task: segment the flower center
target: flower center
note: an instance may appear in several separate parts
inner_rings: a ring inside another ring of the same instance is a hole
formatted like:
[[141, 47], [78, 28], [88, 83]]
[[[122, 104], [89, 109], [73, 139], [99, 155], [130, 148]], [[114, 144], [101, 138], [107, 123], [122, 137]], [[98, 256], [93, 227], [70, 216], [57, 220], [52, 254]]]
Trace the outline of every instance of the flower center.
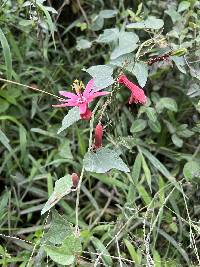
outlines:
[[84, 97], [80, 94], [78, 99], [77, 102], [79, 104], [87, 103], [86, 102], [86, 98]]

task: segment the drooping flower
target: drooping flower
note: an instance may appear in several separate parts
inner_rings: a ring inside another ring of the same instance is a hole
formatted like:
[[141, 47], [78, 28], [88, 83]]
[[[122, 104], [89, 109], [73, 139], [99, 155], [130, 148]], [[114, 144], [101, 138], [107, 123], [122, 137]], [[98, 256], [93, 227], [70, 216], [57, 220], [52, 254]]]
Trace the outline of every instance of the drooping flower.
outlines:
[[98, 123], [95, 129], [95, 135], [93, 148], [96, 149], [101, 148], [102, 146], [103, 131], [103, 127], [101, 123]]
[[64, 100], [58, 100], [63, 103], [55, 105], [53, 105], [53, 107], [57, 107], [78, 106], [79, 108], [81, 118], [85, 120], [89, 120], [91, 118], [92, 114], [91, 110], [88, 108], [88, 104], [94, 100], [95, 98], [109, 94], [110, 93], [105, 91], [101, 92], [95, 92], [92, 90], [94, 87], [94, 81], [95, 80], [91, 79], [86, 86], [85, 90], [82, 93], [81, 90], [85, 88], [84, 87], [83, 83], [76, 80], [74, 81], [73, 85], [74, 91], [75, 89], [76, 94], [69, 92], [63, 91], [59, 91], [59, 94], [64, 97], [68, 99]]
[[117, 82], [124, 85], [125, 86], [131, 91], [131, 95], [129, 99], [129, 104], [136, 103], [136, 104], [138, 103], [145, 104], [147, 100], [147, 99], [143, 90], [139, 87], [130, 81], [126, 76], [127, 75], [122, 74], [117, 78]]

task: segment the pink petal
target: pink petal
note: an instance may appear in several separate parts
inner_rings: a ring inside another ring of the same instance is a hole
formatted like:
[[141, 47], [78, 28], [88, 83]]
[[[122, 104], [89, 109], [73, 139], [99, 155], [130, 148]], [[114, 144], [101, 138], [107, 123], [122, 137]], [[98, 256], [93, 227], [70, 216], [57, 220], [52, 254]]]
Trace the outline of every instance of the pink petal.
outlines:
[[82, 114], [86, 113], [87, 108], [87, 104], [85, 103], [81, 103], [83, 104], [79, 104], [79, 108], [80, 114]]
[[59, 94], [68, 98], [71, 98], [73, 100], [77, 100], [78, 96], [76, 94], [64, 91], [59, 91]]
[[106, 92], [105, 91], [101, 92], [93, 92], [95, 93], [91, 92], [88, 98], [86, 99], [90, 102], [97, 97], [106, 95], [110, 94], [110, 92]]
[[56, 107], [62, 107], [71, 106], [75, 106], [77, 105], [73, 102], [68, 102], [68, 103], [53, 105], [51, 106]]
[[91, 116], [92, 118], [92, 113], [90, 109], [87, 108], [86, 112], [85, 113], [80, 115], [82, 120], [90, 120]]
[[86, 97], [87, 97], [91, 90], [93, 89], [94, 85], [94, 79], [91, 79], [86, 86], [85, 91], [84, 89], [83, 96]]

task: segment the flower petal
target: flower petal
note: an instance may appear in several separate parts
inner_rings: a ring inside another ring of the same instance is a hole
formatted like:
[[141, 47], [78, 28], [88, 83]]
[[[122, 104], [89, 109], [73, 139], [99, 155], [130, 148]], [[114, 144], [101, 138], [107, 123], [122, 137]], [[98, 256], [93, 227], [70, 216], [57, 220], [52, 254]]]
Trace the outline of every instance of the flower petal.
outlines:
[[85, 91], [84, 89], [83, 96], [86, 97], [87, 97], [93, 88], [94, 86], [94, 79], [91, 79], [86, 86]]
[[102, 92], [93, 92], [95, 93], [91, 92], [87, 99], [89, 102], [90, 102], [97, 97], [107, 95], [111, 93], [109, 92], [104, 91]]
[[61, 107], [74, 106], [78, 106], [73, 102], [69, 102], [61, 104], [51, 105], [54, 107]]
[[86, 113], [87, 108], [87, 104], [85, 103], [81, 103], [83, 104], [79, 104], [79, 108], [80, 114], [82, 114]]
[[59, 91], [59, 94], [68, 98], [72, 99], [73, 100], [77, 100], [78, 96], [76, 94], [69, 92], [63, 91]]

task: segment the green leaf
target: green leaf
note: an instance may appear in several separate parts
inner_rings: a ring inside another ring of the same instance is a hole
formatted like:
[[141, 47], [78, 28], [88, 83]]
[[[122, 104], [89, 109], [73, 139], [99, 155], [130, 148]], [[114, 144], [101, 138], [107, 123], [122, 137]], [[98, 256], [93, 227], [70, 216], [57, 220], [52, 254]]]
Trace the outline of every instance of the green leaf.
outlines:
[[156, 110], [154, 108], [150, 107], [146, 107], [145, 109], [145, 113], [146, 113], [150, 121], [155, 122], [156, 122], [157, 118], [156, 114]]
[[168, 8], [169, 9], [164, 12], [170, 16], [172, 21], [174, 24], [178, 21], [181, 20], [181, 15], [175, 10], [175, 6], [173, 4]]
[[89, 41], [85, 39], [80, 39], [82, 40], [77, 40], [77, 44], [76, 47], [78, 51], [79, 49], [79, 51], [83, 49], [87, 49], [91, 47], [92, 45], [93, 44]]
[[183, 57], [175, 56], [171, 56], [171, 58], [174, 62], [176, 66], [179, 70], [181, 72], [185, 74], [186, 74], [186, 70], [184, 66], [185, 66], [185, 61]]
[[163, 27], [164, 25], [164, 21], [162, 19], [158, 19], [152, 16], [149, 16], [146, 20], [139, 22], [132, 23], [127, 25], [126, 27], [129, 29], [153, 29], [157, 30]]
[[171, 98], [167, 97], [164, 97], [160, 99], [158, 103], [157, 101], [156, 108], [159, 113], [161, 113], [162, 112], [164, 108], [165, 108], [172, 111], [177, 112], [178, 108], [175, 100]]
[[0, 40], [3, 51], [4, 61], [5, 59], [6, 73], [7, 78], [9, 81], [12, 77], [12, 59], [9, 45], [5, 36], [2, 30], [0, 28]]
[[66, 129], [73, 124], [81, 119], [79, 109], [78, 107], [73, 107], [75, 108], [70, 109], [68, 113], [64, 118], [62, 121], [62, 126], [58, 131], [57, 133], [59, 134], [60, 133], [64, 130]]
[[128, 172], [130, 171], [128, 167], [122, 160], [119, 156], [119, 154], [114, 150], [113, 150], [106, 148], [101, 148], [94, 152], [90, 151], [86, 153], [86, 154], [83, 161], [84, 165], [84, 167], [86, 170], [87, 171], [98, 173], [105, 173], [112, 169], [116, 169], [124, 172]]
[[50, 227], [48, 231], [44, 236], [45, 240], [50, 242], [54, 244], [54, 245], [58, 244], [62, 244], [66, 237], [72, 234], [73, 233], [73, 229], [72, 224], [68, 222], [65, 216], [61, 216], [58, 212], [54, 211], [53, 213], [53, 217], [51, 222]]
[[149, 126], [153, 132], [158, 133], [161, 131], [161, 126], [159, 121], [156, 121], [154, 122], [150, 120], [149, 119], [148, 124]]
[[162, 163], [153, 155], [146, 149], [142, 147], [140, 147], [140, 149], [145, 157], [149, 160], [154, 167], [156, 169], [166, 177], [178, 190], [182, 192], [179, 185], [176, 180], [170, 173]]
[[93, 66], [87, 69], [86, 72], [88, 72], [93, 78], [94, 79], [95, 91], [98, 91], [111, 85], [114, 83], [114, 80], [112, 76], [113, 74], [113, 67], [105, 65], [95, 65], [97, 66]]
[[196, 177], [200, 177], [200, 164], [195, 161], [189, 161], [191, 162], [187, 162], [184, 166], [183, 171], [184, 176], [186, 179], [186, 180], [190, 181], [194, 178]]
[[145, 159], [141, 153], [142, 163], [142, 165], [146, 180], [151, 191], [151, 173], [149, 168], [147, 164]]
[[133, 122], [131, 127], [130, 130], [132, 133], [136, 133], [144, 130], [147, 124], [148, 123], [144, 120], [142, 119], [138, 119]]
[[139, 37], [134, 33], [130, 32], [125, 32], [123, 31], [119, 33], [119, 43], [118, 47], [115, 48], [111, 55], [111, 58], [112, 60], [115, 59], [120, 56], [126, 54], [133, 52], [138, 46], [137, 42], [139, 41]]
[[104, 10], [100, 11], [100, 14], [99, 15], [103, 17], [105, 19], [112, 18], [116, 16], [118, 12], [117, 10], [107, 9], [108, 10]]
[[78, 238], [73, 234], [71, 234], [65, 239], [63, 243], [60, 247], [46, 245], [45, 244], [44, 249], [49, 257], [55, 262], [62, 265], [69, 265], [73, 264], [75, 260], [75, 256], [81, 253], [82, 249], [81, 242], [80, 244], [80, 239]]
[[1, 129], [0, 130], [0, 141], [8, 150], [9, 151], [10, 151], [11, 153], [12, 149], [9, 143], [10, 142], [6, 135], [3, 133]]
[[119, 34], [119, 29], [117, 28], [112, 28], [110, 29], [105, 29], [103, 33], [104, 34], [100, 34], [97, 40], [97, 42], [102, 43], [110, 43], [118, 40]]
[[140, 257], [136, 251], [133, 245], [129, 240], [125, 239], [123, 240], [128, 250], [130, 255], [136, 266], [140, 265], [141, 264], [140, 259]]
[[152, 199], [151, 198], [151, 197], [148, 193], [144, 187], [145, 186], [143, 186], [140, 184], [138, 184], [137, 187], [137, 189], [141, 197], [145, 204], [145, 205], [149, 205], [150, 204]]
[[97, 15], [99, 16], [96, 16], [92, 22], [91, 29], [91, 30], [96, 31], [98, 31], [102, 29], [104, 24], [104, 19], [101, 15]]
[[182, 1], [179, 3], [178, 10], [179, 13], [184, 11], [188, 9], [189, 9], [190, 5], [190, 2], [188, 1]]
[[183, 140], [180, 138], [175, 134], [173, 134], [171, 138], [173, 143], [174, 143], [174, 145], [178, 147], [182, 147], [183, 145]]
[[113, 266], [113, 262], [111, 256], [110, 258], [110, 254], [107, 249], [104, 245], [98, 238], [94, 237], [92, 237], [91, 240], [98, 253], [102, 253], [102, 259], [105, 267], [106, 266]]
[[132, 72], [136, 77], [138, 82], [141, 87], [144, 87], [147, 81], [148, 75], [148, 68], [146, 64], [142, 62], [136, 62]]
[[73, 184], [72, 180], [71, 175], [67, 175], [57, 180], [55, 183], [54, 191], [53, 192], [44, 206], [41, 212], [42, 215], [48, 211], [51, 208], [59, 201], [65, 196], [71, 192], [71, 187], [72, 189]]
[[9, 103], [5, 100], [1, 98], [0, 99], [0, 113], [2, 113], [6, 111], [9, 107]]
[[70, 145], [70, 140], [67, 139], [67, 140], [62, 141], [62, 142], [59, 147], [58, 149], [59, 153], [59, 155], [63, 158], [69, 159], [73, 159], [73, 156], [71, 152]]
[[36, 2], [37, 6], [43, 11], [46, 17], [48, 26], [50, 30], [52, 37], [54, 45], [55, 47], [55, 42], [54, 35], [55, 27], [52, 20], [48, 10], [47, 11], [47, 7], [42, 5], [42, 4], [37, 1]]

